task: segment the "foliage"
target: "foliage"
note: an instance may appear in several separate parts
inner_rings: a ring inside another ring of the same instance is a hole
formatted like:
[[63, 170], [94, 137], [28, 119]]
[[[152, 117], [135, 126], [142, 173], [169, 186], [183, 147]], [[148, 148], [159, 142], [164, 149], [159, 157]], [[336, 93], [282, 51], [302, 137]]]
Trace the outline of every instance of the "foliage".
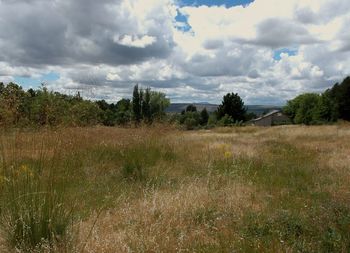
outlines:
[[313, 124], [319, 124], [337, 121], [339, 119], [350, 120], [350, 77], [346, 77], [341, 84], [335, 84], [332, 88], [327, 90], [323, 94], [308, 93], [302, 94], [291, 100], [287, 102], [287, 104], [283, 109], [285, 113], [289, 116], [294, 123], [299, 124], [304, 124], [308, 125]]
[[152, 121], [152, 120], [151, 103], [150, 105], [151, 97], [151, 93], [150, 88], [148, 88], [145, 90], [144, 99], [142, 101], [142, 114], [144, 118], [144, 119], [147, 123], [151, 123]]
[[305, 93], [307, 94], [303, 94], [288, 102], [284, 109], [284, 112], [292, 119], [294, 123], [299, 124], [304, 124], [308, 125], [312, 123], [317, 119], [316, 116], [316, 111], [320, 102], [320, 97], [318, 94], [310, 93]]
[[135, 85], [134, 88], [133, 92], [132, 107], [133, 113], [133, 117], [136, 123], [138, 123], [141, 121], [142, 117], [142, 112], [141, 110], [142, 102], [139, 89], [138, 90], [138, 85]]
[[151, 123], [155, 120], [160, 120], [164, 118], [165, 114], [165, 109], [169, 106], [170, 102], [164, 93], [153, 91], [149, 88], [144, 91], [136, 85], [134, 88], [132, 103], [129, 99], [122, 99], [115, 104], [106, 102], [105, 100], [92, 101], [84, 99], [80, 96], [79, 92], [73, 96], [50, 91], [44, 86], [36, 90], [30, 89], [26, 91], [19, 85], [12, 83], [5, 85], [0, 82], [0, 126], [8, 127], [29, 126], [72, 126], [90, 126], [100, 124], [107, 126], [121, 125], [125, 125], [134, 120], [139, 123], [142, 119], [147, 123]]
[[151, 114], [153, 119], [160, 120], [164, 118], [165, 114], [165, 110], [170, 104], [170, 100], [167, 98], [165, 93], [154, 91], [150, 91], [150, 106]]
[[227, 114], [225, 114], [218, 122], [217, 124], [220, 126], [232, 126], [235, 122], [231, 116]]
[[72, 119], [73, 124], [79, 126], [86, 126], [95, 125], [99, 123], [100, 121], [101, 110], [96, 103], [94, 103], [90, 101], [83, 101], [71, 107], [71, 111]]
[[246, 113], [245, 117], [245, 121], [249, 121], [253, 119], [255, 119], [259, 116], [257, 115], [253, 112], [249, 112], [251, 113]]
[[332, 102], [332, 110], [334, 110], [337, 112], [337, 116], [341, 119], [350, 121], [350, 76], [346, 78], [345, 78], [341, 84], [336, 84], [330, 89], [326, 91], [329, 97]]
[[179, 116], [178, 121], [180, 124], [185, 126], [185, 129], [189, 130], [193, 130], [199, 127], [203, 127], [207, 126], [209, 118], [209, 114], [205, 108], [200, 112], [198, 112], [196, 107], [193, 105], [189, 105]]
[[116, 104], [112, 103], [110, 104], [105, 101], [106, 100], [100, 100], [96, 102], [96, 103], [102, 111], [101, 114], [101, 121], [103, 125], [108, 126], [114, 126], [117, 122], [117, 112], [118, 108]]
[[116, 120], [116, 124], [120, 125], [124, 125], [131, 121], [131, 114], [132, 116], [131, 107], [131, 103], [129, 99], [122, 99], [117, 103]]
[[195, 105], [191, 104], [192, 105], [188, 105], [186, 108], [185, 112], [197, 112], [197, 109]]
[[227, 93], [223, 98], [222, 104], [218, 107], [218, 118], [220, 119], [227, 115], [231, 117], [233, 121], [241, 121], [245, 119], [246, 108], [244, 107], [244, 103], [240, 97], [237, 93]]
[[217, 112], [214, 112], [209, 115], [208, 124], [210, 126], [215, 126], [217, 124], [218, 120], [217, 116]]
[[209, 119], [209, 115], [206, 108], [205, 108], [201, 111], [200, 116], [200, 124], [203, 126], [207, 125]]
[[25, 113], [24, 101], [25, 101], [27, 95], [19, 85], [13, 83], [9, 83], [9, 84], [5, 86], [1, 83], [0, 105], [1, 103], [0, 110], [0, 122], [4, 125], [18, 125], [23, 117]]
[[28, 104], [27, 108], [29, 108], [29, 118], [30, 122], [35, 122], [39, 125], [48, 125], [53, 126], [62, 124], [66, 123], [69, 119], [67, 117], [67, 112], [69, 109], [69, 102], [61, 94], [49, 92], [45, 87], [41, 87], [43, 88], [36, 91], [32, 90], [29, 92], [30, 96], [27, 100], [28, 100]]

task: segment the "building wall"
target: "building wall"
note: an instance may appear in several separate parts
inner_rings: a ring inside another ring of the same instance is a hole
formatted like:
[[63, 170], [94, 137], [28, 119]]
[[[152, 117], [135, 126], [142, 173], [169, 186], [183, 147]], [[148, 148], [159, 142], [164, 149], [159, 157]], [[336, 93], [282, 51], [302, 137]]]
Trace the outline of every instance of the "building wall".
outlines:
[[280, 112], [273, 114], [263, 118], [259, 120], [254, 122], [254, 125], [259, 126], [268, 126], [284, 124], [290, 123], [290, 119], [287, 116]]
[[277, 113], [273, 115], [272, 116], [272, 125], [277, 125], [286, 124], [290, 123], [290, 118], [285, 115], [281, 113]]
[[255, 125], [258, 126], [271, 126], [272, 124], [272, 115], [269, 116], [264, 118], [263, 118], [257, 121], [255, 121]]

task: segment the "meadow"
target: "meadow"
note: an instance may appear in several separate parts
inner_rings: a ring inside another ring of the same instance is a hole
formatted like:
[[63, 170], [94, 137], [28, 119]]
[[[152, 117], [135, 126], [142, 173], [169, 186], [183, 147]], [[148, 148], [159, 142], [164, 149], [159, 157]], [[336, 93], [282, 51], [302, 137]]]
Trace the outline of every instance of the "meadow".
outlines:
[[183, 131], [164, 125], [134, 128], [100, 127], [44, 129], [38, 130], [3, 130], [1, 134], [0, 189], [0, 252], [111, 252], [323, 252], [350, 252], [350, 127], [347, 123], [329, 126], [282, 126], [266, 128], [247, 127], [216, 128], [211, 130]]

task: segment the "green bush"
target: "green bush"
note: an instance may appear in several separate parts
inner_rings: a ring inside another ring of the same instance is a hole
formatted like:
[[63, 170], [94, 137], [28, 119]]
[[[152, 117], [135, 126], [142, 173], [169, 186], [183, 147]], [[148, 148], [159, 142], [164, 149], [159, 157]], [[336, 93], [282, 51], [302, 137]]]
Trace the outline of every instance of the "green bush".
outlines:
[[89, 101], [82, 101], [74, 105], [71, 109], [72, 121], [74, 125], [81, 126], [86, 126], [95, 125], [100, 122], [100, 116], [102, 113], [100, 108], [96, 104]]
[[232, 117], [226, 114], [224, 115], [226, 116], [224, 116], [218, 121], [218, 125], [221, 126], [230, 126], [234, 125], [235, 122], [234, 121]]

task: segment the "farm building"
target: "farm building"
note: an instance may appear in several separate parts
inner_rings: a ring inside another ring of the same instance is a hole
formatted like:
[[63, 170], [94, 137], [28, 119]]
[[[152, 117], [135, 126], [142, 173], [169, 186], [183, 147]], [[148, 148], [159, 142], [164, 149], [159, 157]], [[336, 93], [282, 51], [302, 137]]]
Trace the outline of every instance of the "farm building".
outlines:
[[257, 126], [266, 126], [281, 125], [290, 123], [290, 119], [279, 110], [274, 110], [256, 119], [252, 120], [252, 123]]

